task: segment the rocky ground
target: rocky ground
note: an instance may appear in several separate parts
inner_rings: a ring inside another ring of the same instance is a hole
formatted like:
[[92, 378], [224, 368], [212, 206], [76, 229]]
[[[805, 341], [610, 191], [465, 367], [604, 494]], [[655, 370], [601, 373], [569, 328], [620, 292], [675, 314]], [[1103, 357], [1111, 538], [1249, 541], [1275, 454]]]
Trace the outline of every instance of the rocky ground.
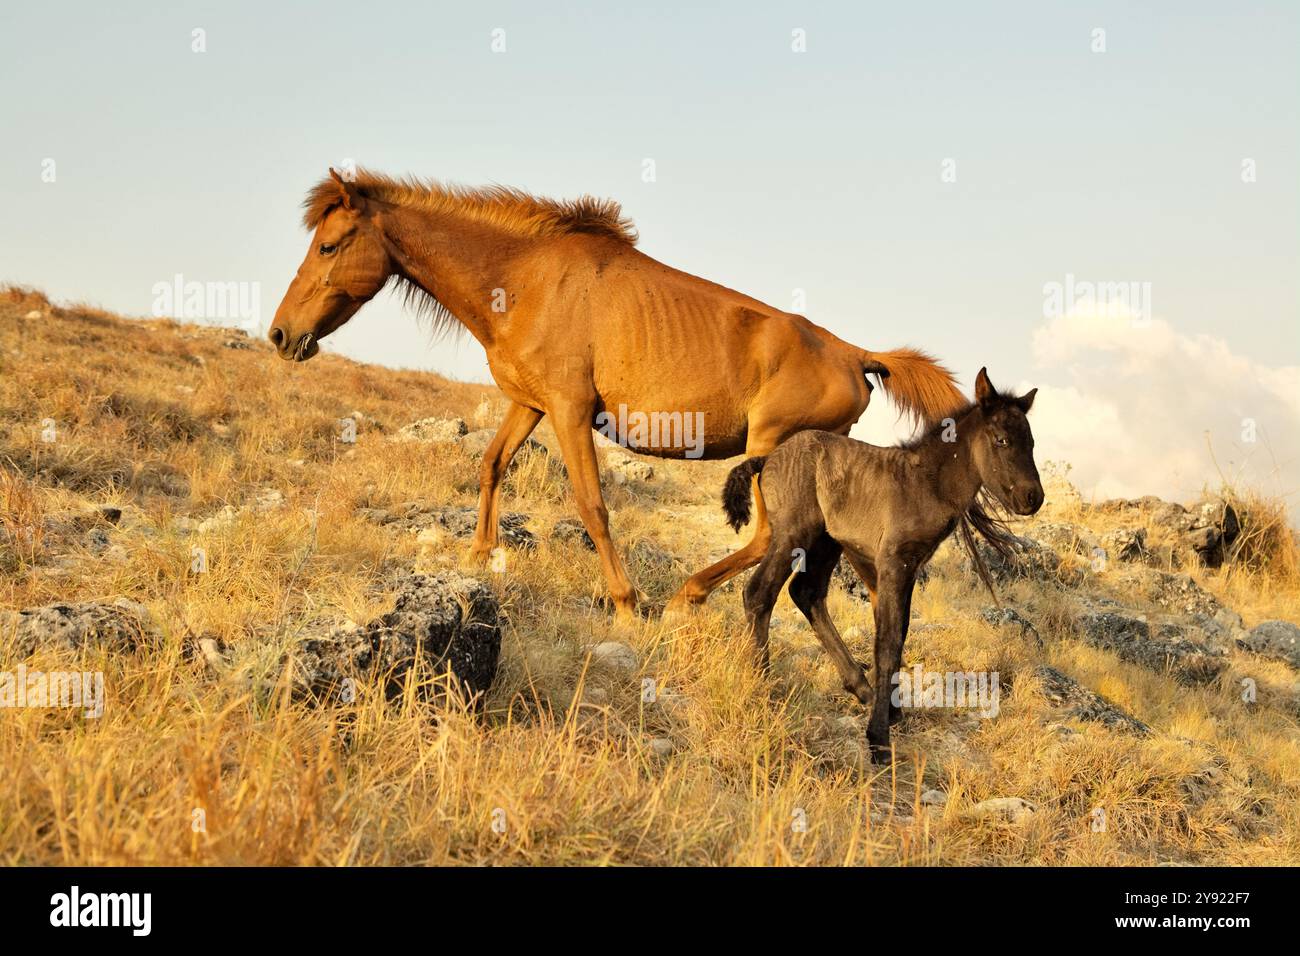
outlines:
[[[605, 609], [600, 571], [545, 424], [516, 459], [503, 494], [503, 549], [486, 569], [463, 563], [474, 525], [477, 465], [503, 407], [493, 389], [322, 357], [297, 367], [232, 331], [121, 318], [14, 289], [0, 295], [0, 672], [102, 672], [103, 716], [53, 706], [0, 707], [0, 755], [13, 771], [0, 786], [0, 858], [9, 863], [174, 862], [313, 863], [1294, 863], [1300, 860], [1300, 592], [1295, 539], [1280, 504], [1222, 488], [1193, 503], [1083, 500], [1054, 465], [1042, 514], [1013, 526], [1021, 542], [1011, 558], [987, 553], [999, 596], [992, 598], [952, 542], [936, 555], [917, 594], [905, 663], [931, 672], [997, 674], [1001, 697], [996, 717], [950, 705], [910, 709], [896, 729], [897, 762], [884, 770], [865, 761], [865, 718], [787, 598], [774, 618], [772, 678], [758, 678], [745, 655], [737, 584], [728, 585], [694, 619], [618, 625]], [[737, 546], [716, 505], [727, 463], [659, 462], [605, 446], [599, 450], [615, 535], [648, 605], [661, 605], [687, 575]], [[830, 607], [855, 655], [870, 660], [871, 610], [852, 575], [840, 568]]]

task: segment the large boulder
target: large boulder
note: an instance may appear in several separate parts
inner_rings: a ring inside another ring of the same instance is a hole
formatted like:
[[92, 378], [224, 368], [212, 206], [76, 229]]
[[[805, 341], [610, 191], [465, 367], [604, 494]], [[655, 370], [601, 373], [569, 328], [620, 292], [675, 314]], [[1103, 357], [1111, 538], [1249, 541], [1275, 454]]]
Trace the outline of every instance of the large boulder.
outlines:
[[113, 651], [132, 651], [155, 640], [156, 633], [152, 627], [148, 610], [142, 605], [123, 597], [111, 603], [88, 602], [76, 603], [59, 603], [18, 611], [0, 612], [0, 636], [13, 634], [16, 659], [28, 657], [40, 647], [59, 646], [76, 650], [87, 648], [103, 648]]
[[1122, 610], [1105, 607], [1094, 607], [1082, 611], [1075, 620], [1076, 631], [1092, 646], [1111, 651], [1123, 660], [1163, 673], [1168, 673], [1181, 683], [1192, 685], [1208, 683], [1216, 679], [1228, 665], [1222, 654], [1208, 645], [1188, 638], [1175, 626], [1166, 626], [1154, 635], [1147, 621]]
[[1279, 620], [1269, 620], [1261, 623], [1239, 638], [1238, 643], [1245, 649], [1258, 655], [1283, 661], [1295, 668], [1300, 668], [1300, 627], [1293, 623]]
[[[290, 653], [294, 696], [316, 700], [350, 700], [358, 682], [381, 679], [386, 694], [391, 697], [401, 693], [406, 675], [418, 663], [425, 679], [451, 673], [451, 685], [466, 699], [480, 704], [495, 675], [500, 651], [500, 610], [495, 594], [482, 582], [453, 570], [431, 575], [409, 574], [399, 581], [393, 610], [363, 626], [341, 626], [324, 636], [306, 640]], [[428, 694], [429, 684], [423, 684], [422, 693]]]
[[1052, 667], [1041, 665], [1034, 670], [1046, 699], [1059, 707], [1066, 708], [1068, 715], [1083, 721], [1096, 722], [1115, 730], [1145, 735], [1150, 733], [1150, 728], [1118, 707], [1102, 696], [1083, 686], [1077, 681]]

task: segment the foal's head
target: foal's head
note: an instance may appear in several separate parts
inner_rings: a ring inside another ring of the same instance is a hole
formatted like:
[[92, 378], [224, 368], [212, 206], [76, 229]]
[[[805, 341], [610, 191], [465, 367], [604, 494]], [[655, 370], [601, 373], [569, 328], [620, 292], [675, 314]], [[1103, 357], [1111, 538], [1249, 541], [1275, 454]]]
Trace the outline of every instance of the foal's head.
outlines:
[[318, 341], [344, 324], [383, 287], [395, 270], [382, 235], [367, 212], [368, 201], [355, 186], [331, 169], [332, 184], [328, 180], [313, 193], [313, 201], [319, 201], [321, 191], [336, 190], [317, 224], [307, 255], [282, 300], [268, 334], [282, 359], [305, 361], [319, 352]]
[[1033, 457], [1034, 439], [1026, 416], [1032, 406], [1037, 388], [1020, 397], [999, 393], [993, 387], [985, 369], [981, 369], [977, 377], [975, 389], [976, 401], [981, 414], [982, 426], [973, 443], [973, 455], [975, 466], [984, 485], [1004, 507], [1019, 515], [1032, 515], [1038, 511], [1044, 500], [1044, 493]]

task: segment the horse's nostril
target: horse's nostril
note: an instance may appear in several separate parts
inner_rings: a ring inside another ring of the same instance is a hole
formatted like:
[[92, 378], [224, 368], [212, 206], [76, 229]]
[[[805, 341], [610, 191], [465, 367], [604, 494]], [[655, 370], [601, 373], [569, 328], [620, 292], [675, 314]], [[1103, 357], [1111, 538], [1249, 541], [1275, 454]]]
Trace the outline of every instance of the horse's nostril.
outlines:
[[286, 340], [286, 334], [281, 328], [273, 326], [269, 331], [268, 335], [270, 340], [278, 350], [282, 349]]

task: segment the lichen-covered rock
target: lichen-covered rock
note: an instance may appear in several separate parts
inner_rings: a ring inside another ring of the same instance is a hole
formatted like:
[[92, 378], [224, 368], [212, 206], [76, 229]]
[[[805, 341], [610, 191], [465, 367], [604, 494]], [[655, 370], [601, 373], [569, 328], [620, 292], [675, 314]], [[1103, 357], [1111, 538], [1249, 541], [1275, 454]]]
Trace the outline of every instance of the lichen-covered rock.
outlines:
[[1123, 660], [1163, 673], [1167, 672], [1181, 683], [1193, 685], [1211, 682], [1226, 668], [1226, 659], [1208, 645], [1187, 638], [1175, 627], [1167, 627], [1154, 636], [1147, 621], [1123, 611], [1104, 608], [1094, 608], [1083, 611], [1075, 620], [1076, 629], [1086, 642], [1093, 646], [1114, 652]]
[[465, 420], [458, 418], [442, 418], [432, 417], [415, 421], [402, 427], [389, 438], [393, 442], [419, 442], [435, 444], [454, 442], [467, 434], [468, 430]]
[[1112, 530], [1102, 535], [1099, 546], [1105, 551], [1108, 559], [1120, 561], [1141, 561], [1147, 556], [1146, 531], [1143, 527], [1125, 527]]
[[[500, 650], [499, 606], [495, 594], [481, 581], [454, 571], [445, 571], [434, 575], [410, 574], [399, 580], [393, 610], [363, 626], [340, 626], [323, 637], [307, 639], [291, 652], [293, 688], [297, 697], [318, 700], [349, 700], [349, 692], [355, 692], [355, 683], [382, 678], [388, 697], [401, 693], [406, 675], [418, 662], [425, 679], [451, 673], [453, 686], [468, 700], [481, 701], [495, 676]], [[423, 683], [422, 694], [432, 689]]]
[[1154, 570], [1143, 582], [1144, 596], [1154, 604], [1163, 609], [1178, 614], [1215, 616], [1222, 608], [1220, 601], [1185, 574], [1177, 574]]
[[1025, 637], [1031, 637], [1039, 646], [1043, 643], [1040, 635], [1034, 624], [1013, 608], [988, 606], [983, 608], [980, 612], [981, 619], [995, 627], [1008, 626], [1016, 627]]
[[1150, 728], [1127, 713], [1102, 696], [1081, 685], [1077, 681], [1052, 667], [1044, 665], [1035, 668], [1034, 673], [1038, 679], [1044, 695], [1052, 704], [1066, 708], [1069, 715], [1083, 721], [1096, 722], [1115, 730], [1145, 735], [1150, 733]]
[[[1054, 550], [1031, 538], [1016, 537], [1009, 554], [1004, 555], [980, 538], [976, 538], [976, 546], [994, 581], [1004, 583], [1019, 580], [1043, 581], [1055, 577], [1062, 566], [1061, 558]], [[963, 555], [963, 571], [973, 575], [976, 571], [968, 553]]]
[[595, 552], [596, 548], [594, 542], [579, 519], [566, 518], [556, 522], [551, 533], [552, 540], [574, 543], [579, 543], [589, 551]]
[[38, 647], [61, 646], [77, 650], [98, 646], [113, 651], [133, 651], [157, 638], [148, 610], [142, 605], [122, 597], [111, 603], [86, 602], [73, 604], [59, 603], [18, 611], [0, 612], [0, 633], [14, 636], [15, 655], [20, 659], [30, 656]]
[[1253, 653], [1269, 658], [1283, 661], [1295, 668], [1300, 668], [1300, 627], [1290, 622], [1278, 620], [1264, 621], [1253, 628], [1239, 639], [1240, 646]]
[[[368, 521], [397, 530], [418, 534], [432, 528], [442, 531], [456, 538], [466, 539], [472, 537], [478, 522], [478, 510], [471, 507], [447, 507], [427, 505], [419, 502], [407, 502], [386, 508], [360, 508], [357, 513]], [[526, 526], [530, 516], [517, 512], [499, 513], [499, 535], [503, 543], [522, 548], [532, 548], [536, 543], [536, 538]]]

